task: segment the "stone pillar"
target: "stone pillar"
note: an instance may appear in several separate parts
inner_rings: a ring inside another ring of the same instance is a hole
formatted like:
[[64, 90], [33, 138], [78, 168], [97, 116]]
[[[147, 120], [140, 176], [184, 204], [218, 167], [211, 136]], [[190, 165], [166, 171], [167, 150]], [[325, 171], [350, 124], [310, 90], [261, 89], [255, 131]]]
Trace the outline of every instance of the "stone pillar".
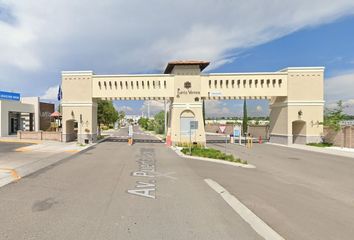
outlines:
[[270, 105], [270, 130], [269, 128], [270, 134], [270, 142], [274, 143], [283, 144], [287, 145], [292, 143], [292, 134], [289, 122], [288, 111], [288, 107], [286, 103], [287, 98], [285, 97], [274, 97], [276, 98], [272, 98]]
[[[202, 101], [197, 103], [172, 103], [171, 106], [171, 139], [173, 144], [180, 143], [189, 143], [190, 141], [199, 143], [200, 144], [205, 145], [206, 141], [205, 132], [203, 121], [202, 108]], [[186, 123], [191, 120], [198, 121], [198, 129], [194, 131], [193, 130], [191, 136], [189, 133], [189, 127]], [[181, 117], [185, 119], [181, 121]]]
[[91, 143], [97, 140], [97, 102], [92, 102], [90, 103], [62, 103], [63, 120], [65, 119], [62, 124], [63, 126], [62, 135], [63, 133], [63, 141], [67, 142], [72, 141], [77, 133], [77, 141], [80, 143], [85, 143], [85, 141]]
[[275, 143], [286, 144], [297, 143], [304, 144], [314, 142], [321, 142], [323, 133], [323, 108], [324, 104], [323, 97], [323, 89], [324, 67], [306, 67], [304, 68], [288, 68], [281, 71], [287, 73], [287, 96], [279, 97], [273, 97], [270, 106], [271, 110], [270, 115], [270, 141]]
[[85, 140], [91, 143], [96, 141], [97, 137], [97, 105], [96, 101], [92, 96], [92, 81], [93, 71], [76, 71], [74, 72], [62, 72], [62, 88], [63, 98], [61, 103], [62, 107], [62, 120], [63, 130], [62, 128], [63, 140], [65, 142], [74, 140], [76, 133], [78, 142], [85, 143]]

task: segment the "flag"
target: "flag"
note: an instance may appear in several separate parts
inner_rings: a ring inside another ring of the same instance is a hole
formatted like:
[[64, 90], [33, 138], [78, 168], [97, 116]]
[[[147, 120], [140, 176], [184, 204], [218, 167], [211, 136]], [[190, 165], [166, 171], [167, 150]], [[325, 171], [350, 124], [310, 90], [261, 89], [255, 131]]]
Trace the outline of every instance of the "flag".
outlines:
[[62, 98], [62, 92], [61, 85], [59, 85], [58, 93], [57, 98], [59, 102]]

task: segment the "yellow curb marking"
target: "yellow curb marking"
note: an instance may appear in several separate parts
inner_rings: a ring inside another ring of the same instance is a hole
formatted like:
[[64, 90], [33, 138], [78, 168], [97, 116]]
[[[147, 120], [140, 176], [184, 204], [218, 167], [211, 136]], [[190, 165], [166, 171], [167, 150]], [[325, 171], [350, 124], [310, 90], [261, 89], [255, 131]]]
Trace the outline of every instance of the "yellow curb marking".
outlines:
[[15, 169], [7, 168], [0, 168], [0, 170], [7, 171], [9, 171], [11, 174], [13, 178], [15, 178], [16, 181], [20, 179], [21, 179], [21, 178], [20, 174], [19, 176], [16, 170]]
[[31, 149], [27, 147], [21, 147], [14, 150], [17, 152], [26, 152], [31, 151]]

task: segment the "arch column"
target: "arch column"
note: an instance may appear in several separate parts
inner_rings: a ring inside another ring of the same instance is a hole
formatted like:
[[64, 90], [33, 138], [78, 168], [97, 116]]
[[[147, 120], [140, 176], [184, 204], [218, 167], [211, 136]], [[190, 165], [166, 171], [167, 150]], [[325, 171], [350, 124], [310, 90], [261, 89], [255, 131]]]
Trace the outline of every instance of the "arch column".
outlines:
[[72, 120], [77, 122], [77, 141], [84, 144], [86, 139], [90, 143], [97, 141], [97, 103], [94, 101], [90, 102], [77, 102], [71, 103], [66, 102], [62, 103], [62, 115], [64, 120], [62, 124], [63, 124], [63, 128], [62, 132], [63, 136], [62, 138], [64, 142], [72, 141], [72, 126], [70, 126], [70, 121], [68, 122], [67, 120]]
[[192, 138], [192, 142], [196, 142], [200, 144], [205, 145], [206, 141], [204, 125], [203, 123], [202, 102], [196, 103], [172, 103], [170, 112], [171, 112], [169, 131], [171, 138], [173, 144], [184, 142], [190, 142], [189, 135], [183, 134], [181, 127], [181, 116], [190, 117], [194, 118], [192, 119], [198, 122], [198, 129], [193, 132]]
[[[303, 101], [295, 100], [289, 101], [287, 97], [276, 97], [272, 99], [270, 106], [271, 111], [270, 114], [270, 142], [274, 143], [283, 144], [301, 143], [302, 144], [322, 142], [323, 126], [321, 123], [323, 120], [323, 101]], [[294, 123], [301, 123], [301, 125], [293, 124]], [[294, 139], [294, 135], [296, 135], [296, 139]]]

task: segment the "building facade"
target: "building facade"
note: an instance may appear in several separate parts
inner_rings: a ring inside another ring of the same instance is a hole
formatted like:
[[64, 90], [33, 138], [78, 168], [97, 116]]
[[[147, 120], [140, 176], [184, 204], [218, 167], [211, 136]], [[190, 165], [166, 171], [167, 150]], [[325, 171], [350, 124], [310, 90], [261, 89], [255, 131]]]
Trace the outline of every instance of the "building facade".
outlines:
[[[204, 144], [206, 140], [202, 112], [202, 100], [258, 99], [264, 99], [269, 100], [270, 108], [270, 142], [284, 144], [297, 143], [320, 142], [324, 127], [319, 123], [323, 122], [323, 89], [324, 67], [287, 68], [277, 72], [241, 73], [201, 73], [210, 63], [202, 61], [176, 61], [168, 64], [163, 74], [113, 75], [96, 75], [91, 71], [80, 71], [62, 72], [62, 81], [63, 97], [62, 101], [63, 115], [63, 139], [69, 141], [73, 132], [73, 126], [77, 123], [79, 127], [78, 136], [78, 142], [95, 141], [97, 136], [97, 99], [120, 100], [168, 100], [170, 104], [167, 134], [167, 139], [171, 139], [172, 143], [193, 141]], [[196, 129], [190, 129], [191, 121], [200, 123]]]
[[32, 131], [47, 130], [49, 124], [50, 127], [50, 118], [46, 117], [51, 114], [54, 110], [54, 104], [46, 103], [41, 103], [39, 97], [20, 97], [20, 94], [16, 93], [6, 92], [0, 91], [0, 137], [5, 137], [18, 134], [17, 131]]

